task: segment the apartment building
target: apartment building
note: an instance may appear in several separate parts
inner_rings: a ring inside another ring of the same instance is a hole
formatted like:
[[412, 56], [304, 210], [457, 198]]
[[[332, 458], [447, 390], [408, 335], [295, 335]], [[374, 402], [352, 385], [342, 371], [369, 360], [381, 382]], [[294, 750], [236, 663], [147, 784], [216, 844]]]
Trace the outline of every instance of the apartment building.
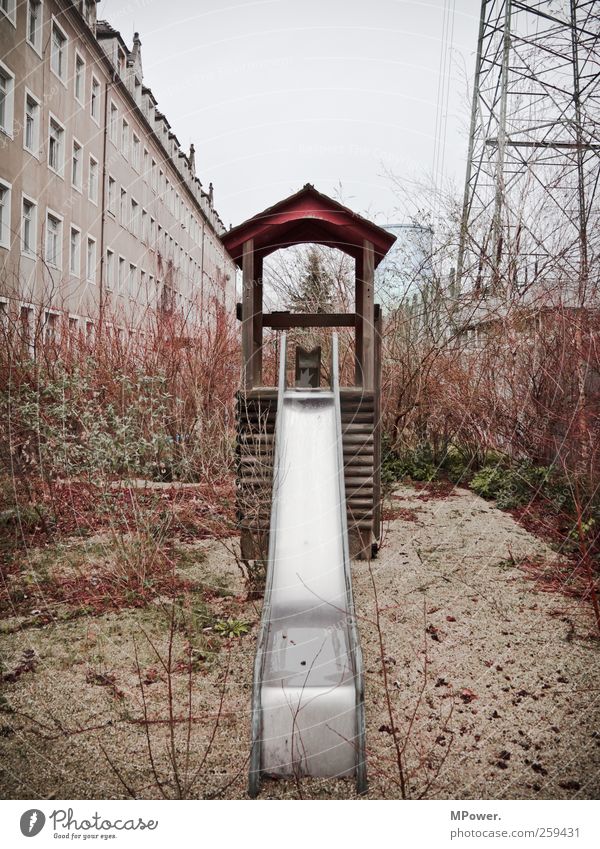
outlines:
[[91, 333], [100, 320], [121, 334], [140, 332], [150, 316], [176, 311], [195, 322], [212, 313], [218, 305], [233, 309], [236, 271], [219, 238], [225, 229], [213, 205], [212, 183], [206, 192], [196, 174], [194, 147], [185, 153], [142, 76], [141, 40], [136, 32], [131, 48], [110, 24], [97, 18], [96, 0], [0, 0], [0, 308], [5, 322], [13, 315], [28, 335], [41, 322], [48, 334], [65, 329]]

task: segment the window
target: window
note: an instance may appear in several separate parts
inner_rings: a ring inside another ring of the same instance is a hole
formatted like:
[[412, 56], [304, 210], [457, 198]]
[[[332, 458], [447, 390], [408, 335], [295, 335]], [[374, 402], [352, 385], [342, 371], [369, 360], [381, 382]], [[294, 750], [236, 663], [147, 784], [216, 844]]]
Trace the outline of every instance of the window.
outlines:
[[109, 127], [109, 131], [110, 139], [116, 146], [118, 143], [118, 109], [115, 103], [111, 102], [110, 106]]
[[59, 317], [57, 313], [46, 309], [44, 316], [44, 339], [45, 343], [51, 343], [57, 339], [58, 321]]
[[39, 54], [41, 47], [42, 23], [42, 7], [41, 0], [29, 0], [28, 4], [27, 21], [27, 41]]
[[156, 236], [156, 220], [152, 217], [150, 219], [150, 229], [149, 238], [150, 244], [153, 248], [155, 246]]
[[12, 137], [13, 130], [14, 90], [14, 76], [4, 64], [0, 63], [0, 130]]
[[146, 210], [142, 208], [142, 217], [141, 236], [142, 240], [146, 243], [148, 242], [148, 215]]
[[132, 198], [131, 201], [130, 224], [130, 229], [132, 233], [136, 236], [138, 236], [138, 228], [139, 205], [136, 200]]
[[121, 187], [120, 194], [120, 220], [123, 227], [127, 227], [127, 194], [125, 189]]
[[72, 159], [72, 185], [80, 191], [82, 190], [82, 172], [83, 168], [82, 163], [82, 145], [75, 139], [73, 140]]
[[116, 182], [113, 177], [109, 175], [108, 177], [107, 196], [107, 208], [109, 213], [115, 216], [116, 210]]
[[100, 107], [100, 83], [96, 77], [92, 77], [90, 111], [92, 119], [97, 123], [99, 123]]
[[22, 204], [21, 241], [21, 252], [30, 256], [35, 256], [36, 246], [36, 231], [37, 207], [36, 203], [23, 195]]
[[132, 299], [136, 291], [137, 283], [137, 267], [133, 264], [129, 264], [129, 294]]
[[72, 275], [79, 277], [80, 275], [80, 256], [81, 234], [79, 228], [71, 224], [70, 233], [69, 264], [69, 270]]
[[52, 21], [51, 45], [51, 68], [54, 73], [61, 81], [65, 81], [67, 73], [67, 36], [55, 20]]
[[46, 226], [46, 262], [51, 266], [60, 269], [62, 261], [62, 220], [54, 213], [48, 212]]
[[89, 345], [93, 342], [94, 338], [94, 322], [91, 320], [86, 320], [85, 326], [86, 336], [86, 341]]
[[123, 294], [125, 290], [125, 286], [126, 262], [124, 258], [120, 256], [119, 258], [118, 273], [118, 288], [120, 293]]
[[144, 147], [143, 156], [143, 173], [146, 180], [150, 179], [149, 178], [148, 168], [149, 166], [149, 154], [148, 150]]
[[25, 100], [25, 116], [24, 139], [24, 148], [31, 153], [37, 156], [39, 151], [39, 135], [40, 113], [39, 103], [35, 97], [26, 91]]
[[129, 151], [129, 126], [127, 121], [124, 118], [122, 122], [121, 141], [121, 151], [126, 158], [127, 158]]
[[0, 181], [0, 247], [10, 249], [11, 233], [11, 185], [3, 181]]
[[140, 140], [134, 133], [132, 143], [132, 164], [135, 169], [139, 171], [140, 165]]
[[30, 355], [33, 354], [33, 341], [34, 319], [34, 308], [28, 305], [21, 305], [19, 314], [19, 318], [21, 339], [24, 347]]
[[61, 176], [62, 175], [64, 160], [64, 128], [56, 119], [51, 116], [49, 126], [48, 164], [51, 169]]
[[90, 201], [97, 204], [98, 198], [98, 161], [90, 155], [89, 166], [88, 193]]
[[83, 105], [85, 86], [85, 62], [81, 56], [76, 52], [75, 61], [74, 90], [74, 96], [79, 103]]
[[106, 288], [108, 291], [112, 291], [114, 287], [115, 259], [114, 252], [107, 248], [106, 255], [106, 265], [105, 274]]
[[0, 11], [10, 20], [13, 25], [15, 25], [15, 10], [16, 12], [15, 4], [15, 0], [0, 0]]
[[157, 172], [156, 161], [152, 158], [151, 171], [151, 186], [154, 193], [156, 193], [157, 189]]
[[87, 240], [86, 261], [86, 277], [89, 282], [96, 283], [96, 240], [92, 237], [88, 236]]
[[70, 339], [74, 341], [76, 339], [78, 331], [78, 324], [79, 320], [77, 316], [69, 315], [68, 321], [68, 325], [69, 335]]

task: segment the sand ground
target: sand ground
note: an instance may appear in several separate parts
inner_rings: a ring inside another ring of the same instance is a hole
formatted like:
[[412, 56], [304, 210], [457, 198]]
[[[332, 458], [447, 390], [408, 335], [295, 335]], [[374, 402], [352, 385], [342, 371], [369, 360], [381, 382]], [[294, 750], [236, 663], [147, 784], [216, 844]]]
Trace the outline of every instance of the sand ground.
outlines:
[[[401, 517], [389, 522], [381, 552], [374, 562], [353, 564], [354, 588], [365, 664], [369, 798], [398, 798], [401, 792], [397, 753], [388, 710], [377, 627], [377, 595], [385, 667], [407, 797], [441, 798], [598, 798], [600, 787], [600, 646], [588, 606], [574, 598], [544, 591], [518, 567], [520, 558], [557, 559], [553, 550], [491, 505], [463, 488], [446, 497], [427, 499], [409, 486], [397, 489], [392, 504]], [[29, 620], [7, 619], [0, 628], [0, 658], [4, 675], [25, 664], [25, 671], [4, 684], [0, 704], [0, 792], [4, 798], [159, 798], [163, 796], [245, 798], [246, 792], [252, 670], [260, 604], [247, 599], [240, 570], [230, 549], [212, 539], [190, 547], [180, 568], [186, 577], [219, 585], [211, 604], [212, 625], [203, 627], [207, 610], [195, 611], [193, 599], [185, 602], [185, 616], [197, 616], [199, 639], [192, 642], [179, 630], [174, 635], [168, 676], [170, 605], [158, 598], [150, 607], [71, 619], [36, 629]], [[352, 781], [265, 782], [261, 797], [353, 798]], [[248, 622], [249, 632], [236, 638], [214, 632], [214, 617]]]

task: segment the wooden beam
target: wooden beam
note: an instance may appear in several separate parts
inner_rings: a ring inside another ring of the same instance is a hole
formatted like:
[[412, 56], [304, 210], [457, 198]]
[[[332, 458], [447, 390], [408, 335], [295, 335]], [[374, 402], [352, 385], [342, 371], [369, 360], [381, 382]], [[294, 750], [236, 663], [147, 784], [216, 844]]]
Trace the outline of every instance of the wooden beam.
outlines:
[[355, 307], [356, 311], [355, 352], [355, 384], [362, 387], [363, 379], [362, 371], [363, 329], [363, 285], [362, 281], [363, 267], [363, 257], [355, 259]]
[[243, 277], [242, 300], [242, 353], [243, 385], [246, 390], [253, 388], [253, 324], [254, 302], [254, 241], [250, 239], [243, 244], [243, 256], [242, 269]]
[[325, 327], [355, 327], [355, 313], [323, 313], [299, 314], [280, 312], [282, 313], [268, 313], [263, 316], [263, 326], [275, 329], [288, 329], [294, 327], [299, 327], [303, 328], [312, 327], [324, 328]]
[[373, 391], [375, 387], [375, 358], [374, 295], [374, 247], [372, 242], [365, 239], [363, 249], [362, 294], [362, 363], [361, 361], [363, 380], [362, 385], [364, 390]]
[[263, 333], [263, 287], [262, 283], [263, 265], [262, 257], [254, 256], [254, 263], [253, 310], [253, 342], [252, 367], [253, 385], [258, 386], [262, 385], [262, 355]]

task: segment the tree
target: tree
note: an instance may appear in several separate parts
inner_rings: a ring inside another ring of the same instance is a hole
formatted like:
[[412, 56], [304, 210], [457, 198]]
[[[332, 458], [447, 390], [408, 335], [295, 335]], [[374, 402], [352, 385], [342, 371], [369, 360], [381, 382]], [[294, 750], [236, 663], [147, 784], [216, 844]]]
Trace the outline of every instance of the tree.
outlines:
[[289, 293], [288, 307], [294, 312], [315, 313], [334, 312], [335, 282], [331, 272], [325, 268], [319, 251], [316, 246], [309, 246], [304, 259], [304, 265], [296, 288]]

